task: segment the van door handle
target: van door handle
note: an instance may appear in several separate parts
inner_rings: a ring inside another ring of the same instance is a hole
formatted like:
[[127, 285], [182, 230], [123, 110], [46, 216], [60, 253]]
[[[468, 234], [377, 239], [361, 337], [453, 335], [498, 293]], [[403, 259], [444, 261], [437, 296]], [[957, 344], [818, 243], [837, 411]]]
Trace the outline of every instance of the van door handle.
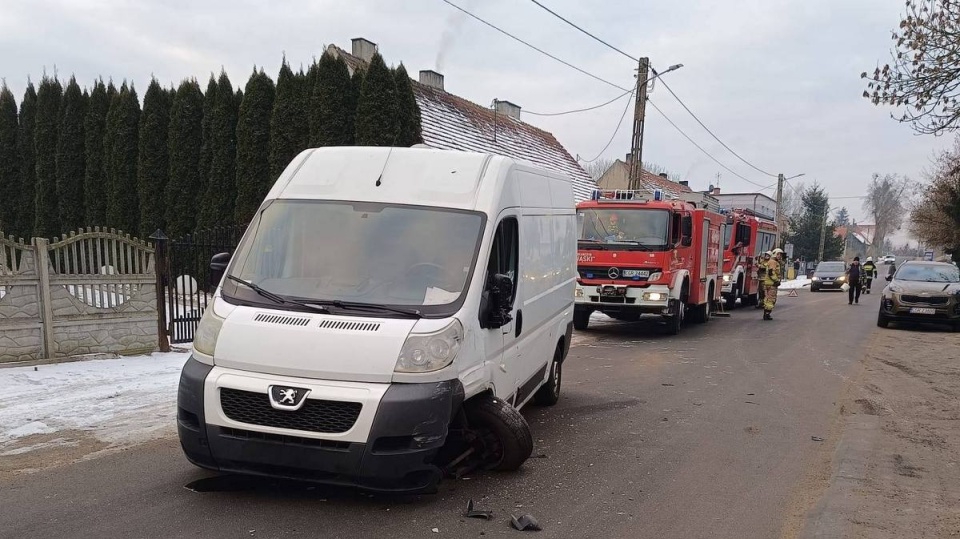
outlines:
[[518, 310], [516, 315], [515, 326], [515, 337], [519, 337], [522, 331], [523, 318], [521, 310]]

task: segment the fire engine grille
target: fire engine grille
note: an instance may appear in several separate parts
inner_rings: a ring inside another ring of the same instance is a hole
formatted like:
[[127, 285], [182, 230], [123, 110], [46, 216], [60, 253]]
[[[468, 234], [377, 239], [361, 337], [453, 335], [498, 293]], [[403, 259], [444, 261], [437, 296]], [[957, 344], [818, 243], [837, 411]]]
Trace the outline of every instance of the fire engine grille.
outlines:
[[[610, 271], [614, 266], [596, 266], [588, 267], [580, 266], [578, 269], [579, 278], [588, 279], [611, 280]], [[648, 276], [636, 277], [624, 277], [622, 273], [626, 270], [635, 270], [638, 268], [630, 268], [616, 267], [617, 278], [613, 280], [640, 281], [648, 281]], [[643, 271], [647, 271], [648, 275], [660, 272], [659, 268], [643, 268]]]
[[229, 388], [220, 388], [220, 404], [225, 415], [231, 420], [247, 424], [320, 433], [342, 433], [348, 431], [355, 424], [362, 407], [362, 403], [307, 399], [301, 408], [295, 411], [275, 410], [271, 405], [267, 394], [246, 391]]
[[913, 295], [902, 295], [901, 300], [905, 303], [932, 305], [946, 305], [949, 299], [947, 296], [926, 297]]

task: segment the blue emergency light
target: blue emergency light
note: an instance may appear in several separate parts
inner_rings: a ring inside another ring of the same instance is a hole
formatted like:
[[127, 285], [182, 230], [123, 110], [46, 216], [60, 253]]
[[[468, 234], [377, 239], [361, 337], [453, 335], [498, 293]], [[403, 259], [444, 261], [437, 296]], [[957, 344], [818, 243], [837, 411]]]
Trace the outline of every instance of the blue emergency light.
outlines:
[[661, 189], [658, 189], [654, 190], [654, 200], [657, 201], [662, 201], [663, 199], [663, 192]]

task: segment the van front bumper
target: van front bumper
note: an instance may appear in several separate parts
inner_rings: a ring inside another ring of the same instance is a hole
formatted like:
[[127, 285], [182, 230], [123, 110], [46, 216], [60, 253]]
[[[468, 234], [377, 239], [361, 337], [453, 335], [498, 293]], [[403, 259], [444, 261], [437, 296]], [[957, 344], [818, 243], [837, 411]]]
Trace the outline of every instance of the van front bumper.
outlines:
[[463, 388], [459, 380], [419, 384], [390, 384], [381, 398], [365, 442], [318, 438], [315, 433], [287, 430], [282, 433], [255, 425], [229, 426], [207, 423], [205, 410], [212, 403], [205, 403], [205, 383], [213, 368], [191, 358], [184, 366], [179, 384], [177, 423], [181, 445], [188, 460], [200, 467], [230, 473], [241, 473], [310, 481], [381, 491], [408, 492], [432, 491], [443, 475], [432, 461], [446, 440], [448, 426], [463, 400]]

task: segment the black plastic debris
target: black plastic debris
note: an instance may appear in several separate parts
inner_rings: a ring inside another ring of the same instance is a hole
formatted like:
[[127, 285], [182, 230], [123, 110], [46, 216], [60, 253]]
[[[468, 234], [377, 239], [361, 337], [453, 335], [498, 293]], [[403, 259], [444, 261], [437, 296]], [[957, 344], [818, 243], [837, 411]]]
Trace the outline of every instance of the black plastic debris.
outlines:
[[489, 520], [493, 518], [493, 512], [475, 509], [474, 503], [473, 499], [469, 500], [466, 512], [463, 516], [470, 518], [476, 518], [480, 519]]
[[511, 524], [514, 529], [521, 531], [541, 531], [542, 529], [536, 519], [532, 515], [526, 514], [518, 518], [511, 515]]
[[823, 442], [825, 439], [821, 437], [815, 436], [811, 436], [811, 440], [817, 442]]

